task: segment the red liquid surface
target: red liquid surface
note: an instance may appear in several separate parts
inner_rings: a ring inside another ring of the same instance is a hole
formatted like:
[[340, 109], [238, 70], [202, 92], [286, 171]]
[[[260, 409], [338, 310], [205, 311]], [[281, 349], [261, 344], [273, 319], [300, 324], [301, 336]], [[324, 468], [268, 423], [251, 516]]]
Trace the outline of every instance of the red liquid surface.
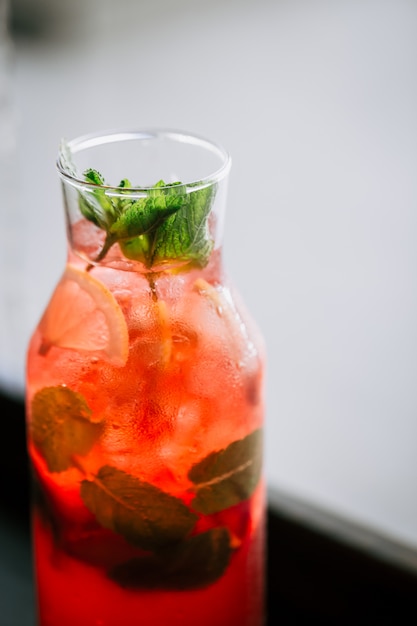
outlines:
[[[234, 442], [244, 439], [262, 426], [262, 358], [256, 336], [226, 287], [220, 286], [218, 267], [212, 262], [204, 271], [157, 277], [155, 298], [145, 277], [137, 273], [98, 268], [91, 270], [94, 280], [101, 281], [114, 296], [126, 321], [128, 332], [128, 358], [124, 365], [115, 365], [103, 351], [75, 349], [53, 345], [45, 349], [45, 339], [39, 329], [33, 337], [30, 349], [28, 375], [28, 421], [29, 447], [36, 479], [37, 502], [34, 509], [34, 537], [40, 626], [253, 626], [263, 625], [264, 498], [261, 480], [251, 496], [236, 504], [210, 514], [197, 512], [195, 525], [188, 534], [188, 539], [219, 528], [227, 534], [229, 545], [227, 558], [212, 581], [202, 584], [187, 584], [175, 590], [157, 582], [142, 584], [121, 584], [109, 575], [113, 568], [131, 559], [149, 558], [149, 553], [99, 522], [80, 496], [80, 485], [86, 481], [94, 481], [103, 466], [111, 466], [176, 498], [192, 509], [194, 488], [189, 476], [190, 469], [211, 454], [224, 450]], [[45, 459], [44, 451], [32, 439], [32, 400], [41, 390], [63, 386], [84, 397], [96, 423], [102, 424], [102, 435], [85, 454], [74, 458], [74, 464], [61, 471], [52, 471]], [[85, 300], [74, 297], [69, 306], [77, 320]]]

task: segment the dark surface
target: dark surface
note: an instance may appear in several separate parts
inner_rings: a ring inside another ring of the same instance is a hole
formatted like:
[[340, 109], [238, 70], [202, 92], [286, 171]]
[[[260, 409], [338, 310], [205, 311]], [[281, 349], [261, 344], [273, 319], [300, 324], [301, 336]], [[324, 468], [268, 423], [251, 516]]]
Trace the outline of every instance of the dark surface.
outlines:
[[[379, 557], [348, 536], [349, 522], [344, 522], [338, 537], [319, 528], [312, 520], [317, 511], [303, 503], [296, 514], [292, 514], [285, 502], [279, 495], [274, 497], [268, 512], [269, 537], [268, 544], [268, 626], [280, 625], [329, 624], [341, 625], [364, 624], [368, 626], [417, 624], [417, 570], [401, 565], [399, 560]], [[0, 395], [0, 411], [3, 423], [8, 425], [3, 435], [8, 438], [0, 457], [1, 483], [0, 534], [0, 626], [34, 626], [33, 580], [31, 566], [29, 524], [29, 492], [23, 403]], [[394, 555], [396, 547], [385, 544]]]
[[269, 524], [268, 607], [269, 617], [268, 624], [308, 624], [312, 621], [317, 624], [351, 625], [355, 624], [374, 625], [400, 625], [417, 624], [417, 575], [408, 569], [379, 558], [365, 550], [310, 528], [308, 519], [296, 521], [280, 514], [279, 510], [269, 511], [268, 520]]

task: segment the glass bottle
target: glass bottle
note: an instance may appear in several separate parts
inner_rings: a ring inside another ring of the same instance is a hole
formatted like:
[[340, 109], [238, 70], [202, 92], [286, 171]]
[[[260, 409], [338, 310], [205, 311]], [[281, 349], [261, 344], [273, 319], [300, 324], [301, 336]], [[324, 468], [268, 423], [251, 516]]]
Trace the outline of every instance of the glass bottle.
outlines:
[[221, 237], [230, 159], [223, 149], [201, 138], [171, 131], [134, 131], [85, 136], [62, 146], [57, 165], [62, 184], [69, 244], [68, 263], [29, 345], [27, 378], [28, 443], [34, 483], [33, 523], [39, 626], [192, 626], [260, 626], [263, 622], [264, 492], [262, 473], [263, 383], [264, 355], [260, 336], [227, 280], [222, 266]]

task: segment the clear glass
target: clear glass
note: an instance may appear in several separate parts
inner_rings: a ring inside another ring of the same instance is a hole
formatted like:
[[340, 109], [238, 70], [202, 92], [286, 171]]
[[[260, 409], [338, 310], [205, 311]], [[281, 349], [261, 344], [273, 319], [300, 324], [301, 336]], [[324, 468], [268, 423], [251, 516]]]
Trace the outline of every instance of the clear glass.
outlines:
[[260, 335], [228, 281], [222, 266], [221, 237], [230, 159], [223, 149], [201, 138], [170, 131], [128, 132], [86, 136], [63, 146], [58, 159], [68, 226], [68, 264], [30, 343], [27, 370], [28, 443], [34, 482], [33, 526], [38, 604], [38, 626], [210, 626], [261, 626], [263, 622], [264, 536], [265, 509], [262, 454], [264, 352]]

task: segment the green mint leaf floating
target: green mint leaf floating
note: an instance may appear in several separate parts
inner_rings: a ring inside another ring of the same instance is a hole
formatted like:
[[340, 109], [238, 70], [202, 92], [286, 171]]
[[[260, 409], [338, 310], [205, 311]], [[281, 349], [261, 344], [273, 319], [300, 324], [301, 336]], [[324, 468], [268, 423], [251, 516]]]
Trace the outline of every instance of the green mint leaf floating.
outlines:
[[246, 437], [231, 444], [225, 449], [211, 453], [192, 467], [188, 474], [189, 479], [195, 484], [196, 495], [191, 504], [194, 510], [204, 514], [211, 514], [224, 510], [245, 500], [252, 494], [258, 483], [262, 468], [262, 430], [258, 429]]
[[124, 536], [127, 541], [136, 546], [148, 550], [157, 550], [184, 539], [194, 527], [197, 517], [180, 499], [162, 491], [158, 488], [118, 469], [110, 466], [103, 466], [93, 481], [85, 480], [81, 482], [81, 496], [87, 508], [91, 511], [102, 526]]
[[215, 197], [216, 187], [212, 185], [198, 190], [189, 191], [187, 203], [174, 215], [161, 224], [155, 235], [152, 258], [152, 264], [157, 264], [167, 260], [179, 260], [203, 267], [207, 262], [213, 247], [208, 228], [208, 217]]
[[73, 466], [73, 457], [86, 455], [102, 432], [102, 425], [94, 420], [91, 411], [82, 395], [64, 386], [45, 387], [36, 393], [32, 401], [32, 415], [30, 429], [34, 444], [46, 461], [49, 471], [54, 472], [61, 472]]
[[181, 590], [202, 588], [214, 582], [222, 576], [228, 566], [232, 552], [229, 533], [225, 527], [218, 527], [192, 537], [156, 555], [134, 558], [111, 569], [108, 576], [124, 588], [135, 589], [141, 588], [152, 589]]

